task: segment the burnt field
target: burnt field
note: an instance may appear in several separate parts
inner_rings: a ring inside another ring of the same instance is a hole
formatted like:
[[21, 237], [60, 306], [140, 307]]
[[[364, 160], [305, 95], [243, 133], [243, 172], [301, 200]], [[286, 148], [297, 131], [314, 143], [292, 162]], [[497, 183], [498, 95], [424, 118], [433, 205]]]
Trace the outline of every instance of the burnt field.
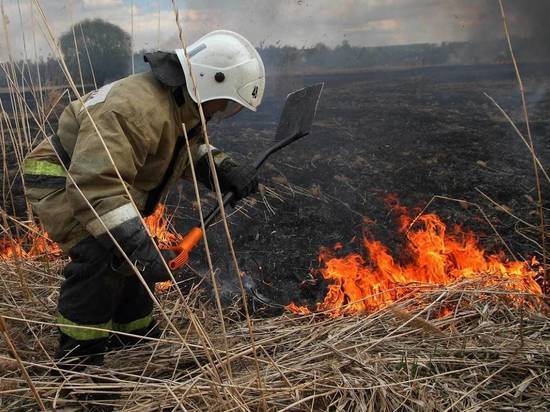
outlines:
[[[521, 260], [540, 255], [537, 233], [525, 223], [537, 224], [539, 218], [536, 208], [537, 195], [532, 161], [528, 149], [509, 123], [485, 94], [495, 99], [511, 116], [520, 130], [525, 131], [518, 87], [512, 67], [508, 65], [454, 66], [307, 75], [269, 76], [263, 104], [257, 113], [244, 111], [222, 123], [209, 124], [210, 137], [215, 145], [231, 153], [240, 161], [250, 161], [271, 144], [286, 95], [293, 90], [319, 82], [326, 83], [311, 135], [274, 155], [260, 172], [260, 179], [266, 189], [228, 213], [241, 270], [248, 275], [245, 283], [263, 299], [272, 303], [267, 313], [279, 313], [282, 306], [292, 301], [311, 305], [322, 300], [326, 290], [326, 282], [317, 272], [320, 247], [342, 243], [341, 256], [354, 251], [364, 252], [361, 241], [366, 219], [368, 232], [388, 246], [393, 256], [407, 260], [393, 214], [386, 205], [387, 195], [394, 195], [415, 215], [433, 199], [426, 211], [437, 213], [451, 229], [456, 223], [476, 233], [483, 248], [490, 254], [507, 248], [489, 224], [493, 225], [509, 248], [508, 257]], [[526, 89], [535, 148], [543, 166], [550, 162], [550, 96], [550, 64], [533, 64], [521, 67]], [[239, 295], [222, 225], [218, 224], [208, 231], [214, 261], [227, 304]], [[166, 201], [181, 234], [197, 222], [198, 216], [192, 184], [182, 182]], [[205, 255], [198, 249], [193, 253], [192, 270], [183, 274], [185, 290], [199, 275], [208, 279]], [[17, 182], [12, 192], [21, 217], [25, 216], [21, 186]], [[213, 195], [203, 191], [206, 212], [215, 204]], [[543, 198], [550, 188], [542, 176]], [[441, 196], [471, 202], [461, 203], [434, 197]], [[17, 168], [10, 168], [9, 174], [17, 174]]]
[[[200, 246], [193, 252], [190, 267], [177, 276], [184, 294], [160, 284], [156, 317], [165, 331], [160, 339], [107, 353], [104, 366], [58, 374], [61, 363], [51, 362], [57, 341], [56, 304], [64, 261], [34, 232], [4, 243], [4, 259], [0, 261], [0, 306], [0, 410], [34, 410], [39, 396], [50, 410], [112, 410], [93, 407], [108, 404], [116, 410], [169, 410], [185, 405], [186, 410], [228, 410], [232, 408], [262, 410], [504, 410], [547, 410], [549, 337], [546, 298], [536, 280], [541, 280], [540, 266], [522, 262], [541, 252], [533, 225], [537, 224], [535, 180], [528, 149], [483, 93], [493, 96], [518, 121], [522, 111], [513, 73], [507, 66], [468, 66], [305, 76], [270, 77], [266, 100], [258, 113], [244, 112], [224, 123], [208, 125], [212, 141], [241, 160], [251, 160], [271, 143], [286, 92], [323, 80], [326, 86], [311, 135], [274, 156], [261, 172], [262, 191], [227, 212], [250, 304], [252, 320], [245, 319], [238, 301], [240, 294], [220, 223], [209, 230], [210, 247], [226, 308], [220, 316], [205, 298], [212, 296], [205, 255]], [[548, 163], [548, 66], [523, 66], [536, 148], [542, 164]], [[181, 182], [165, 201], [180, 234], [196, 224], [198, 213], [191, 183]], [[424, 214], [409, 232], [417, 236], [404, 240], [394, 213], [385, 204], [389, 194], [397, 197], [413, 217], [423, 209], [438, 214], [448, 227], [447, 237], [440, 228], [421, 231], [430, 215]], [[361, 252], [360, 267], [338, 265], [339, 277], [326, 276], [331, 261], [347, 262], [351, 252]], [[334, 260], [319, 262], [319, 249], [339, 243]], [[390, 263], [372, 247], [379, 238], [395, 259]], [[454, 232], [456, 223], [477, 234], [480, 246], [472, 245], [466, 231]], [[203, 189], [204, 210], [209, 210], [215, 199]], [[13, 186], [14, 202], [22, 201], [21, 184]], [[491, 254], [502, 250], [511, 263]], [[26, 367], [30, 380], [22, 379], [19, 371]], [[293, 306], [283, 309], [291, 301], [308, 307]], [[203, 289], [189, 287], [202, 280]], [[550, 189], [543, 179], [543, 195]], [[3, 169], [17, 175], [17, 168]]]
[[[273, 157], [260, 174], [262, 183], [277, 192], [280, 197], [256, 195], [252, 203], [231, 213], [232, 234], [242, 269], [252, 277], [259, 294], [279, 304], [294, 301], [312, 303], [321, 300], [325, 289], [316, 272], [320, 247], [343, 243], [342, 253], [360, 250], [364, 216], [370, 219], [368, 231], [381, 240], [398, 256], [401, 244], [393, 217], [385, 204], [386, 195], [395, 194], [402, 204], [412, 209], [424, 207], [436, 195], [464, 200], [478, 205], [519, 260], [537, 255], [534, 232], [485, 198], [480, 190], [514, 215], [530, 223], [537, 223], [535, 178], [529, 151], [510, 125], [483, 93], [490, 95], [509, 113], [523, 131], [520, 95], [512, 68], [506, 65], [442, 67], [404, 70], [383, 70], [355, 73], [302, 76], [280, 76], [269, 79], [265, 102], [258, 113], [242, 113], [220, 125], [209, 125], [211, 138], [217, 146], [234, 153], [237, 158], [250, 160], [271, 142], [285, 95], [296, 88], [322, 81], [325, 85], [312, 135]], [[521, 67], [526, 87], [535, 147], [543, 166], [550, 160], [549, 134], [550, 130], [550, 65], [537, 64]], [[489, 252], [504, 250], [504, 246], [476, 206], [436, 198], [427, 210], [436, 213], [451, 227], [457, 223], [479, 235], [481, 245]], [[225, 295], [229, 299], [235, 290], [229, 255], [226, 251], [223, 230], [220, 223], [209, 232]], [[169, 204], [176, 207], [177, 229], [184, 230], [195, 222], [197, 214], [190, 205], [195, 199], [190, 185], [182, 184]], [[194, 268], [204, 273], [207, 266], [196, 251]], [[543, 181], [543, 194], [548, 192], [548, 185]]]

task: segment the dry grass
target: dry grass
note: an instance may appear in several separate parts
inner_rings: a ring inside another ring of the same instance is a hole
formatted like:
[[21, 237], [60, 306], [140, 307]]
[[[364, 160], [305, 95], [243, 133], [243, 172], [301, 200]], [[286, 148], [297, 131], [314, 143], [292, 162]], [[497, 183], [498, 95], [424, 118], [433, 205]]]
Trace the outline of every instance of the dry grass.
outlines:
[[[174, 291], [160, 297], [157, 312], [163, 311], [165, 335], [133, 349], [108, 354], [105, 366], [80, 373], [60, 372], [51, 358], [56, 344], [55, 311], [63, 261], [0, 261], [0, 316], [7, 322], [0, 329], [0, 410], [36, 410], [38, 398], [48, 409], [81, 410], [101, 401], [84, 400], [94, 393], [111, 394], [111, 399], [103, 402], [125, 411], [160, 410], [329, 410], [408, 411], [544, 410], [550, 408], [550, 320], [546, 306], [533, 296], [511, 296], [502, 284], [488, 287], [482, 282], [464, 282], [448, 287], [417, 287], [416, 295], [377, 312], [350, 317], [332, 318], [320, 314], [298, 317], [291, 315], [247, 321], [238, 308], [226, 309], [223, 319], [213, 305], [202, 303], [198, 289], [186, 296]], [[0, 68], [9, 76], [13, 115], [0, 106], [2, 147], [8, 143], [13, 147], [19, 165], [27, 152], [50, 130], [50, 116], [65, 93], [53, 97], [48, 105], [43, 100], [41, 83], [17, 85], [16, 68], [12, 60]], [[320, 188], [302, 189], [281, 181], [293, 195], [310, 196], [328, 201], [341, 202], [320, 192]], [[36, 101], [42, 101], [36, 114], [28, 108], [21, 91], [29, 87]], [[527, 144], [537, 166], [542, 170], [530, 139]], [[271, 196], [277, 193], [267, 186], [262, 194]], [[22, 364], [8, 348], [9, 341]], [[21, 369], [21, 364], [29, 375], [31, 384]], [[5, 232], [10, 226], [4, 221], [2, 227]], [[42, 2], [33, 0], [36, 9]]]
[[[443, 288], [418, 286], [416, 296], [375, 313], [336, 318], [319, 315], [297, 317], [289, 315], [254, 320], [258, 362], [263, 382], [263, 399], [268, 410], [371, 410], [375, 411], [414, 410], [544, 410], [549, 406], [550, 382], [550, 319], [540, 298], [529, 296], [511, 296], [500, 287], [470, 281]], [[55, 344], [54, 312], [61, 262], [54, 262], [47, 267], [42, 263], [23, 262], [20, 267], [27, 277], [33, 298], [27, 300], [19, 285], [13, 264], [2, 263], [1, 303], [10, 335], [47, 409], [65, 407], [81, 408], [103, 402], [115, 405], [117, 410], [256, 410], [262, 407], [247, 324], [235, 307], [225, 315], [232, 367], [231, 380], [224, 373], [226, 358], [224, 350], [222, 328], [214, 307], [200, 302], [198, 290], [190, 294], [186, 303], [193, 308], [212, 344], [210, 356], [217, 359], [215, 376], [222, 376], [221, 383], [214, 379], [205, 348], [186, 317], [177, 293], [173, 291], [161, 297], [163, 308], [187, 340], [187, 349], [172, 332], [167, 332], [161, 341], [151, 341], [131, 350], [109, 353], [104, 367], [87, 370], [84, 374], [65, 372], [61, 378], [50, 372], [57, 367], [47, 355]], [[0, 366], [0, 410], [25, 410], [36, 408], [36, 401], [16, 364], [1, 345]], [[106, 401], [82, 401], [86, 396], [96, 392], [111, 393], [113, 399]], [[441, 317], [442, 310], [451, 314]]]

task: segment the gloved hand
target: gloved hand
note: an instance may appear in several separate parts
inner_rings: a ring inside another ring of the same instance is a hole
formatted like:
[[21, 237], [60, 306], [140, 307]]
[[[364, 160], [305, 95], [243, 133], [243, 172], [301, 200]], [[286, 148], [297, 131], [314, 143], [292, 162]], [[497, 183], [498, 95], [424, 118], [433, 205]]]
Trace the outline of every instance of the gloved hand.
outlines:
[[[128, 256], [134, 265], [142, 274], [146, 281], [154, 283], [166, 281], [170, 279], [170, 275], [163, 262], [159, 254], [152, 243], [150, 239], [144, 231], [144, 235], [143, 240], [132, 253]], [[170, 250], [160, 250], [162, 256], [167, 263], [176, 257], [176, 253]], [[136, 274], [130, 267], [131, 274]]]
[[253, 167], [249, 165], [240, 165], [228, 158], [221, 163], [218, 168], [218, 176], [220, 180], [220, 185], [223, 192], [226, 193], [230, 191], [234, 193], [235, 197], [234, 200], [237, 201], [246, 197], [254, 193], [258, 190], [258, 185], [257, 170]]
[[[147, 283], [153, 283], [165, 281], [170, 279], [169, 274], [159, 254], [154, 246], [152, 241], [138, 218], [135, 218], [120, 225], [111, 231], [112, 234], [131, 261], [134, 265], [142, 274]], [[109, 244], [113, 251], [113, 256], [111, 264], [114, 271], [128, 275], [135, 275], [135, 273], [121, 254], [109, 238]], [[176, 253], [170, 250], [161, 250], [161, 253], [167, 263], [171, 260], [176, 257]], [[102, 243], [105, 243], [105, 238]]]

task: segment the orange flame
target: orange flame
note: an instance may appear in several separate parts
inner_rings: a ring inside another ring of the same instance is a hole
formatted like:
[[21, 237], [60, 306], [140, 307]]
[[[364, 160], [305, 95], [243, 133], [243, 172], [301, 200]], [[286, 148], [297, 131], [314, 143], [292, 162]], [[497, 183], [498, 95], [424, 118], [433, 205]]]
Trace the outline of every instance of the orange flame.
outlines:
[[[338, 243], [334, 249], [322, 248], [319, 259], [323, 266], [320, 270], [321, 275], [331, 282], [323, 301], [316, 306], [318, 311], [330, 311], [331, 316], [364, 312], [377, 310], [395, 301], [411, 290], [404, 287], [417, 283], [437, 285], [448, 285], [462, 279], [483, 279], [486, 285], [498, 285], [508, 290], [542, 295], [542, 288], [535, 280], [537, 273], [527, 262], [515, 261], [508, 261], [503, 253], [487, 254], [479, 245], [475, 234], [456, 226], [451, 232], [436, 214], [424, 214], [413, 221], [406, 208], [402, 206], [394, 199], [390, 199], [390, 206], [398, 216], [400, 232], [405, 237], [405, 245], [403, 259], [406, 263], [398, 263], [389, 252], [388, 248], [379, 241], [372, 239], [366, 234], [362, 243], [368, 254], [368, 259], [359, 253], [352, 253], [342, 257], [335, 256], [335, 252], [342, 248]], [[307, 314], [310, 309], [292, 304], [287, 306], [287, 310], [300, 314]]]
[[[166, 217], [166, 210], [165, 205], [159, 203], [159, 205], [153, 214], [144, 219], [152, 237], [157, 241], [159, 248], [166, 249], [175, 246], [181, 242], [182, 236], [179, 234], [171, 232], [169, 228], [169, 218]], [[163, 282], [156, 283], [156, 291], [160, 293], [166, 292], [172, 285], [172, 282], [170, 280]]]
[[36, 226], [28, 226], [28, 230], [26, 234], [20, 238], [5, 238], [0, 241], [0, 260], [8, 261], [20, 258], [30, 260], [41, 257], [54, 258], [61, 256], [62, 252], [58, 245], [49, 239], [48, 234], [40, 228]]
[[294, 303], [290, 303], [290, 304], [286, 306], [286, 309], [294, 313], [304, 315], [309, 315], [312, 313], [310, 309], [304, 306], [299, 306]]
[[181, 241], [182, 237], [180, 234], [174, 233], [169, 230], [169, 219], [166, 215], [166, 206], [160, 203], [159, 205], [153, 214], [143, 220], [148, 228], [151, 235], [157, 242], [159, 248], [164, 249], [175, 246]]
[[[37, 226], [28, 226], [28, 231], [22, 238], [8, 238], [0, 239], [0, 260], [9, 261], [19, 258], [30, 260], [40, 257], [44, 257], [51, 259], [60, 257], [63, 253], [59, 246], [49, 238], [47, 233]], [[169, 218], [166, 217], [166, 210], [165, 205], [160, 204], [152, 215], [144, 219], [145, 223], [161, 249], [170, 247], [178, 244], [181, 240], [182, 236], [169, 230]], [[173, 284], [169, 281], [163, 282], [157, 284], [157, 291], [165, 291]]]

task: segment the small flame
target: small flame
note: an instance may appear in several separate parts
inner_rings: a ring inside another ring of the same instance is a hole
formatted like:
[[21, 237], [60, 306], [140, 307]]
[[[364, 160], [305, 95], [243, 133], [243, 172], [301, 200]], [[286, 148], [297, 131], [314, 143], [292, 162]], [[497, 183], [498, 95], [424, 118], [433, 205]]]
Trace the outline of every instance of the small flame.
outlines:
[[159, 248], [166, 249], [177, 245], [182, 240], [182, 236], [176, 233], [171, 232], [169, 228], [170, 218], [166, 214], [166, 206], [160, 203], [159, 205], [153, 214], [144, 219], [145, 223], [148, 228], [151, 235], [157, 242]]
[[[28, 230], [26, 234], [20, 238], [8, 238], [0, 239], [0, 260], [7, 261], [11, 261], [19, 258], [28, 260], [32, 260], [41, 257], [52, 259], [60, 257], [63, 253], [60, 247], [48, 237], [48, 234], [39, 227], [35, 226], [27, 226]], [[146, 225], [161, 249], [166, 249], [176, 245], [181, 241], [182, 236], [169, 230], [169, 219], [166, 215], [166, 210], [165, 205], [160, 204], [152, 215], [144, 219]], [[156, 287], [157, 291], [163, 292], [169, 289], [172, 285], [171, 281], [157, 283]]]
[[[343, 257], [336, 257], [334, 253], [342, 248], [338, 243], [334, 249], [322, 248], [319, 257], [322, 267], [319, 271], [323, 277], [331, 282], [323, 301], [316, 306], [318, 311], [330, 311], [331, 316], [336, 316], [377, 310], [397, 300], [408, 292], [406, 285], [417, 284], [448, 285], [462, 279], [483, 279], [486, 285], [499, 285], [507, 290], [542, 295], [542, 289], [535, 279], [538, 274], [526, 261], [508, 261], [503, 253], [489, 254], [480, 247], [476, 235], [456, 225], [451, 232], [437, 214], [425, 214], [413, 220], [407, 209], [394, 198], [390, 198], [388, 202], [394, 213], [398, 216], [399, 230], [405, 241], [404, 252], [400, 263], [395, 260], [385, 245], [366, 234], [363, 240], [363, 245], [367, 252], [368, 258], [359, 253], [351, 253]], [[304, 315], [309, 309], [292, 303], [286, 307], [289, 311]], [[530, 262], [537, 266], [536, 258]]]
[[157, 293], [162, 294], [167, 292], [173, 285], [173, 283], [169, 280], [167, 281], [159, 282], [155, 284], [155, 289]]
[[48, 234], [40, 228], [36, 226], [27, 226], [28, 230], [26, 234], [20, 238], [5, 238], [0, 241], [0, 260], [7, 261], [18, 259], [22, 259], [31, 260], [44, 257], [49, 259], [58, 257], [62, 255], [62, 251], [56, 243], [49, 239]]
[[312, 312], [307, 307], [303, 306], [299, 306], [294, 303], [290, 303], [290, 304], [286, 306], [286, 309], [294, 313], [302, 315], [310, 315]]
[[[169, 228], [170, 218], [166, 214], [166, 206], [160, 203], [159, 205], [153, 214], [144, 219], [145, 223], [147, 226], [151, 235], [157, 242], [160, 249], [168, 249], [176, 245], [181, 242], [182, 236], [179, 234], [171, 232]], [[173, 283], [169, 280], [167, 281], [156, 283], [156, 291], [159, 293], [164, 293], [172, 287]]]

